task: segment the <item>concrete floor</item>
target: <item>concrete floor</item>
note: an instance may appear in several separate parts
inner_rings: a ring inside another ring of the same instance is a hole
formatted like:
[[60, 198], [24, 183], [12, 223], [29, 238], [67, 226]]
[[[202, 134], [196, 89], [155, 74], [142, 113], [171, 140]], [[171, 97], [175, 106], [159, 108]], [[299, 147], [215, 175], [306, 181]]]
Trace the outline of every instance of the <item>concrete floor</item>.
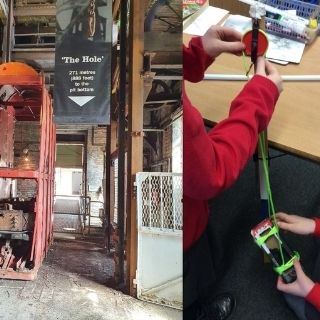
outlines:
[[106, 279], [113, 274], [113, 258], [107, 258], [103, 248], [96, 244], [85, 241], [66, 241], [56, 240], [52, 246], [46, 259], [38, 274], [37, 280], [30, 282], [0, 279], [0, 320], [11, 320], [52, 320], [84, 319], [96, 320], [100, 319], [125, 320], [182, 320], [182, 312], [174, 309], [160, 306], [137, 300], [118, 291], [105, 287]]

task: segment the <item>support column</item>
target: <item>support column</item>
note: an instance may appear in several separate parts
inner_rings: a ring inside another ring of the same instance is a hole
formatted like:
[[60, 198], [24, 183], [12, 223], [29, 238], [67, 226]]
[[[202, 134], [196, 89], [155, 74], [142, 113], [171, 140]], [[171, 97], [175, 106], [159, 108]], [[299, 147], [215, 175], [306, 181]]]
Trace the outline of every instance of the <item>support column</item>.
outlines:
[[14, 27], [13, 6], [13, 4], [14, 0], [9, 0], [8, 3], [8, 9], [7, 13], [6, 20], [3, 37], [3, 44], [2, 51], [3, 49], [2, 58], [2, 62], [5, 63], [12, 61], [11, 56], [13, 47]]
[[125, 212], [126, 208], [125, 203], [126, 200], [125, 196], [126, 192], [125, 183], [125, 164], [126, 142], [126, 111], [127, 73], [127, 26], [128, 10], [127, 1], [121, 1], [120, 20], [121, 25], [120, 32], [120, 57], [119, 61], [120, 69], [119, 104], [118, 113], [118, 225], [118, 242], [116, 248], [115, 272], [116, 282], [119, 288], [123, 288], [125, 280], [124, 267], [124, 259], [125, 243], [124, 239], [125, 229]]
[[143, 67], [144, 43], [144, 20], [145, 6], [144, 1], [131, 1], [130, 16], [129, 49], [129, 66], [128, 70], [129, 74], [129, 121], [128, 140], [129, 144], [128, 149], [128, 180], [127, 233], [127, 268], [128, 266], [127, 282], [130, 296], [136, 296], [136, 288], [134, 284], [134, 280], [136, 276], [137, 260], [137, 214], [136, 199], [134, 191], [135, 173], [143, 171], [143, 107], [144, 83], [142, 75]]

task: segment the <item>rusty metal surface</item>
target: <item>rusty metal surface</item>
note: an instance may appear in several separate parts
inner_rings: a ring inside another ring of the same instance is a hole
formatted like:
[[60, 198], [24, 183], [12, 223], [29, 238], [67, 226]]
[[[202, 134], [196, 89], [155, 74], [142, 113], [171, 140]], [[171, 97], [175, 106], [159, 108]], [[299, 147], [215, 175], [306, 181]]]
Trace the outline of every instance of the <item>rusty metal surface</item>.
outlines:
[[[28, 217], [30, 225], [26, 226], [23, 222], [26, 217], [27, 213], [17, 210], [3, 211], [2, 219], [0, 215], [0, 236], [8, 239], [11, 231], [11, 239], [19, 232], [23, 232], [25, 228], [32, 233], [32, 241], [28, 241], [28, 237], [21, 237], [20, 240], [12, 240], [4, 245], [2, 240], [2, 250], [7, 255], [2, 255], [3, 262], [0, 277], [14, 279], [18, 279], [31, 280], [35, 278], [38, 270], [47, 252], [53, 237], [52, 227], [53, 217], [53, 193], [55, 148], [56, 144], [55, 137], [55, 127], [53, 120], [52, 101], [47, 91], [44, 86], [44, 80], [42, 74], [37, 77], [19, 76], [0, 76], [0, 85], [8, 84], [17, 86], [29, 94], [25, 96], [23, 101], [11, 101], [12, 107], [8, 106], [5, 112], [8, 117], [10, 116], [10, 110], [15, 110], [15, 121], [25, 120], [40, 121], [40, 150], [39, 168], [36, 170], [29, 170], [13, 169], [12, 165], [8, 165], [4, 168], [0, 168], [0, 182], [10, 180], [6, 178], [19, 179], [33, 179], [37, 184], [37, 193], [35, 199], [34, 210], [34, 222]], [[13, 139], [6, 138], [8, 150], [13, 149]], [[1, 126], [0, 127], [0, 138], [4, 132], [3, 126], [11, 128], [9, 124]], [[10, 160], [10, 155], [5, 157]], [[12, 250], [10, 254], [9, 246]], [[9, 121], [7, 117], [5, 121]]]
[[13, 128], [14, 119], [13, 116], [14, 112], [12, 108], [7, 109], [9, 110], [0, 110], [0, 133], [1, 131], [0, 140], [0, 167], [11, 167], [13, 163], [13, 133], [14, 135]]
[[[12, 107], [8, 107], [7, 110], [0, 110], [0, 168], [7, 167], [13, 167], [13, 158], [14, 154], [13, 151], [14, 123], [14, 110]], [[10, 196], [10, 192], [11, 180], [7, 179], [0, 178], [0, 199], [7, 198]]]

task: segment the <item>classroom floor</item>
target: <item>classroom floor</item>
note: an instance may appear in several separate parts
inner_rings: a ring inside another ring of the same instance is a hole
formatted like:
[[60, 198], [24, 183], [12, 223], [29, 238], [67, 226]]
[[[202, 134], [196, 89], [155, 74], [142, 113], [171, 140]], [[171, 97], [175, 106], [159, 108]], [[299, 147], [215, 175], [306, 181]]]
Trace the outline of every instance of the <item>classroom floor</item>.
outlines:
[[106, 280], [112, 275], [114, 270], [113, 259], [107, 257], [105, 251], [98, 243], [79, 240], [55, 240], [41, 268], [35, 281], [0, 280], [0, 320], [7, 320], [86, 320], [115, 320], [143, 320], [147, 319], [158, 320], [182, 320], [182, 312], [177, 310], [156, 305], [137, 300], [120, 292], [107, 287]]
[[[251, 239], [250, 230], [263, 219], [259, 214], [260, 203], [255, 164], [251, 161], [234, 186], [210, 202], [211, 215], [210, 220], [210, 239], [215, 242], [211, 245], [217, 247], [217, 243], [222, 243], [221, 250], [215, 251], [217, 257], [222, 256], [221, 264], [224, 268], [221, 279], [217, 284], [216, 291], [212, 293], [231, 291], [237, 299], [237, 308], [230, 320], [296, 320], [295, 316], [287, 306], [282, 295], [276, 288], [277, 278], [269, 263], [264, 263], [262, 252]], [[306, 160], [289, 155], [282, 155], [279, 151], [271, 150], [270, 156], [275, 157], [270, 164], [270, 178], [276, 212], [280, 211], [298, 214], [309, 217], [320, 216], [320, 165]], [[288, 234], [285, 237], [290, 247], [300, 253], [302, 264], [307, 274], [312, 274], [313, 262], [316, 250], [313, 236], [300, 236]]]

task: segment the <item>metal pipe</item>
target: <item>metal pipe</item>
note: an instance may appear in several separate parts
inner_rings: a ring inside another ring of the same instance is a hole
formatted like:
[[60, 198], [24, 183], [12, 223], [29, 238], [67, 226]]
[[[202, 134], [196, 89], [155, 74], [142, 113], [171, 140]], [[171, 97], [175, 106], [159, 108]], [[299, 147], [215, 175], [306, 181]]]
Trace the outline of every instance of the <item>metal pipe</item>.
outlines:
[[151, 69], [182, 69], [183, 65], [181, 64], [151, 64]]
[[[204, 79], [204, 80], [223, 81], [247, 81], [248, 77], [244, 75], [230, 74], [205, 74]], [[320, 81], [320, 75], [283, 75], [281, 76], [283, 81]], [[254, 76], [250, 74], [249, 79], [250, 79]]]
[[118, 221], [119, 239], [118, 252], [117, 252], [119, 260], [118, 271], [119, 276], [118, 285], [121, 286], [124, 284], [124, 230], [125, 208], [125, 170], [126, 126], [126, 117], [125, 113], [126, 103], [126, 85], [127, 65], [126, 61], [127, 55], [127, 21], [128, 5], [127, 1], [121, 1], [120, 12], [120, 20], [121, 24], [120, 33], [120, 57], [119, 62], [120, 66], [119, 95], [118, 124], [119, 122], [118, 131]]
[[111, 210], [111, 201], [110, 196], [111, 190], [110, 186], [111, 176], [110, 170], [111, 160], [111, 125], [108, 125], [107, 128], [106, 133], [105, 166], [105, 172], [104, 205], [105, 215], [107, 222], [106, 236], [107, 238], [107, 249], [108, 253], [110, 253], [111, 245], [110, 247], [111, 235], [111, 218], [110, 214]]
[[143, 129], [143, 132], [163, 132], [166, 130], [162, 129]]
[[5, 44], [4, 61], [5, 63], [11, 61], [12, 44], [13, 26], [13, 0], [9, 0], [8, 3], [8, 13], [6, 23], [6, 33]]
[[[88, 146], [88, 136], [86, 133], [85, 138], [85, 142], [83, 148], [83, 185], [82, 192], [84, 192], [85, 204], [85, 215], [87, 216], [87, 210], [88, 208], [86, 199], [87, 200], [88, 198], [88, 189], [87, 184], [88, 174], [87, 170], [88, 170], [87, 166]], [[86, 218], [84, 221], [84, 228], [85, 226], [85, 222]], [[90, 224], [89, 226], [89, 231], [90, 229]], [[90, 198], [89, 201], [91, 200]]]
[[156, 75], [152, 78], [155, 80], [183, 80], [182, 74], [181, 76], [174, 76], [160, 75]]
[[146, 100], [145, 105], [159, 104], [174, 103], [180, 100], [175, 99], [172, 99], [170, 100], [161, 100], [147, 101]]

